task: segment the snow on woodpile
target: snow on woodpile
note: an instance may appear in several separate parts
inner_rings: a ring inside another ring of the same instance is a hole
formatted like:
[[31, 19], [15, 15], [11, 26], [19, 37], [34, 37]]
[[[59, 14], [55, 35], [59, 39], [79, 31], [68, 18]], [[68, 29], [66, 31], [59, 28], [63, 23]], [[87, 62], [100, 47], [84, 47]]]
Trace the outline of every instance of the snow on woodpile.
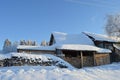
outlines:
[[7, 58], [11, 58], [11, 54], [6, 54], [0, 53], [0, 60], [6, 59]]
[[[49, 66], [57, 66], [63, 68], [71, 68], [72, 69], [73, 68], [72, 65], [71, 65], [65, 61], [60, 58], [50, 54], [33, 54], [21, 53], [17, 53], [13, 52], [15, 53], [0, 54], [0, 60], [9, 59], [7, 60], [13, 61], [9, 63], [15, 64], [13, 63], [18, 60], [19, 61], [15, 63], [18, 63], [20, 60], [24, 62], [22, 64], [25, 65], [23, 64], [30, 65], [34, 65]], [[14, 61], [11, 60], [15, 59], [14, 60]], [[21, 65], [21, 64], [17, 64], [20, 65]], [[25, 59], [25, 63], [24, 61]]]
[[93, 39], [94, 37], [94, 40], [104, 41], [113, 42], [119, 42], [117, 40], [110, 37], [106, 35], [97, 34], [88, 32], [82, 32], [85, 34], [92, 37]]
[[83, 51], [97, 51], [99, 53], [111, 53], [111, 50], [107, 49], [99, 48], [95, 46], [89, 45], [84, 45], [70, 44], [65, 44], [67, 45], [63, 45], [56, 48], [60, 49], [71, 50], [76, 50], [80, 51], [78, 50]]
[[34, 60], [37, 59], [41, 59], [43, 61], [50, 61], [48, 59], [50, 58], [48, 57], [47, 57], [44, 55], [31, 54], [23, 53], [11, 53], [12, 57], [16, 57], [20, 58], [21, 57], [25, 59], [30, 59]]
[[34, 54], [20, 53], [11, 53], [12, 58], [13, 57], [16, 57], [25, 59], [29, 59], [35, 61], [37, 60], [39, 62], [55, 62], [55, 65], [52, 66], [61, 66], [59, 65], [64, 66], [66, 66], [68, 68], [73, 68], [70, 64], [60, 58], [50, 54]]
[[81, 44], [94, 45], [94, 44], [91, 39], [86, 36], [86, 35], [82, 33], [78, 34], [70, 34], [58, 32], [54, 32], [53, 35], [55, 39], [56, 44]]

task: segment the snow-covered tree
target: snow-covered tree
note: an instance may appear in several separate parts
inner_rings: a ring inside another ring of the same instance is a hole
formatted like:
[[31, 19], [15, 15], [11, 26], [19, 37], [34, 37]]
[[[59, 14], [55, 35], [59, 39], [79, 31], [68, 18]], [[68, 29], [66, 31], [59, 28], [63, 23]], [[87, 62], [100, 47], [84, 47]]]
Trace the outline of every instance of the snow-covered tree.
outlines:
[[41, 42], [41, 46], [47, 46], [47, 42], [45, 40]]
[[16, 41], [14, 42], [13, 43], [11, 47], [11, 51], [13, 52], [17, 52], [17, 46], [20, 44]]
[[28, 44], [26, 45], [32, 45], [32, 41], [30, 40], [29, 39], [26, 43]]
[[4, 41], [3, 50], [4, 53], [11, 52], [11, 45], [12, 45], [10, 40], [8, 39], [7, 39]]
[[4, 42], [4, 47], [9, 46], [11, 45], [11, 41], [8, 39], [7, 38]]
[[20, 45], [26, 45], [26, 44], [25, 40], [20, 40]]
[[23, 45], [36, 46], [37, 44], [37, 42], [35, 41], [29, 40], [25, 41], [27, 40], [20, 40], [20, 43], [18, 44]]
[[19, 44], [19, 43], [15, 41], [15, 42], [12, 43], [10, 40], [6, 39], [4, 42], [3, 48], [3, 52], [6, 53], [13, 52], [17, 52], [17, 47]]
[[[17, 46], [20, 45], [24, 45], [28, 46], [26, 45], [31, 46], [37, 46], [37, 42], [35, 41], [27, 40], [29, 41], [24, 40], [20, 40], [20, 42], [15, 41], [15, 42], [12, 43], [9, 39], [7, 39], [4, 41], [3, 50], [1, 50], [5, 53], [13, 52], [17, 52]], [[45, 41], [43, 45], [45, 46], [46, 45]]]
[[32, 46], [37, 46], [37, 42], [35, 41], [33, 41], [32, 44]]
[[108, 35], [111, 36], [120, 37], [120, 14], [117, 14], [113, 15], [108, 15], [107, 18], [107, 22], [105, 26], [105, 30]]

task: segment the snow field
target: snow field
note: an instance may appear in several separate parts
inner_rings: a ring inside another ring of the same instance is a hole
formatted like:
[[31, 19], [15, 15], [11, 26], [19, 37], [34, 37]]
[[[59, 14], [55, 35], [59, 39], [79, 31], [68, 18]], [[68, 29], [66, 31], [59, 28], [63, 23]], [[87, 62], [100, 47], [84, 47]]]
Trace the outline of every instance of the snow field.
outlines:
[[90, 67], [79, 69], [64, 69], [63, 67], [63, 69], [53, 66], [46, 67], [38, 66], [26, 66], [16, 67], [18, 66], [0, 68], [0, 80], [119, 80], [120, 78], [119, 73], [120, 75], [120, 63], [113, 63], [113, 64], [102, 66], [94, 67]]

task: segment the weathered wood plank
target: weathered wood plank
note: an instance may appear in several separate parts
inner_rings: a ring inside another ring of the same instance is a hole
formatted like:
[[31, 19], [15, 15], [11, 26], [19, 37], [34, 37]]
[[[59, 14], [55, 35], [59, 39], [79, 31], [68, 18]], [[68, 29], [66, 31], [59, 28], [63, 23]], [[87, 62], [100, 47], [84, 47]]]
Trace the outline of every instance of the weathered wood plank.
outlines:
[[96, 64], [95, 57], [95, 53], [97, 52], [93, 52], [93, 63], [94, 67]]
[[81, 60], [81, 69], [83, 66], [83, 54], [81, 50], [80, 54]]

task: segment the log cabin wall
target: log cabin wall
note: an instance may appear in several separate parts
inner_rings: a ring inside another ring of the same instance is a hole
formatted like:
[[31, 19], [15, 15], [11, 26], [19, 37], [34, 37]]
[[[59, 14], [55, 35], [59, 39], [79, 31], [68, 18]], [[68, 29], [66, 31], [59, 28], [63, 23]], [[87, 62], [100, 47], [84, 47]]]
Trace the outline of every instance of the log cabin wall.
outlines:
[[65, 56], [61, 58], [63, 59], [72, 65], [77, 68], [81, 68], [82, 64], [81, 66], [81, 59], [80, 52], [79, 51], [69, 50], [62, 50], [62, 52]]
[[83, 55], [83, 67], [94, 66], [94, 54], [93, 56], [94, 52], [95, 51], [82, 51]]
[[87, 66], [91, 67], [89, 66], [94, 66], [93, 56], [83, 56], [83, 67], [89, 67]]
[[106, 53], [100, 53], [102, 54], [99, 53], [97, 54], [95, 54], [95, 65], [97, 66], [101, 65], [110, 64], [110, 54]]
[[80, 51], [66, 50], [62, 50], [62, 52], [65, 56], [61, 58], [68, 62], [72, 65], [77, 68], [88, 67], [93, 66], [97, 66], [107, 64], [111, 63], [110, 62], [110, 56], [109, 55], [111, 54], [107, 53], [97, 53], [94, 51]]
[[[72, 65], [76, 67], [77, 68], [87, 67], [92, 66], [97, 66], [107, 64], [111, 63], [110, 62], [110, 58], [109, 53], [97, 53], [93, 51], [82, 51], [68, 50], [61, 50], [61, 51], [64, 55], [65, 56], [61, 58], [68, 62]], [[18, 52], [23, 52], [30, 53], [41, 54], [39, 53], [46, 54], [51, 54], [56, 55], [55, 51], [51, 51], [43, 50], [45, 51], [41, 50], [28, 50], [18, 49]]]
[[113, 52], [115, 52], [114, 49], [113, 42], [101, 41], [94, 41], [95, 46], [102, 48], [109, 49]]
[[112, 53], [110, 55], [110, 60], [111, 64], [113, 62], [120, 61], [118, 60], [117, 60], [119, 55], [118, 54], [117, 50], [116, 52], [114, 45], [113, 47], [113, 42], [100, 41], [94, 41], [95, 45], [98, 47], [108, 49], [112, 51]]
[[93, 56], [92, 52], [93, 53], [92, 51], [81, 51], [67, 50], [62, 50], [62, 52], [65, 56], [61, 58], [68, 62], [72, 65], [77, 68], [87, 67], [90, 66], [94, 66], [94, 61]]
[[116, 48], [115, 49], [115, 53], [114, 57], [115, 55], [115, 60], [116, 62], [120, 62], [120, 50]]
[[81, 68], [81, 62], [80, 58], [81, 60], [80, 56], [76, 57], [65, 57], [61, 58], [63, 59], [72, 65], [77, 68]]

